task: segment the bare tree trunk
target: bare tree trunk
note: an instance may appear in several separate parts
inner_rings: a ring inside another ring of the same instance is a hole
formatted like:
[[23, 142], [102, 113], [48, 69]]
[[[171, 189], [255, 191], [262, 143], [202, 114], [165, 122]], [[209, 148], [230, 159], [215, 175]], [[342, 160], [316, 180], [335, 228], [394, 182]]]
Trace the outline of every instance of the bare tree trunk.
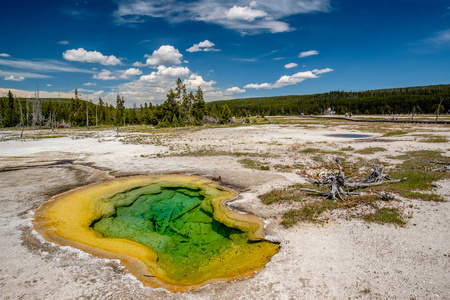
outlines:
[[29, 125], [29, 101], [30, 100], [26, 99], [26, 124], [28, 128]]
[[24, 128], [25, 126], [23, 116], [23, 112], [21, 103], [21, 99], [19, 99], [19, 103], [20, 113], [21, 122], [22, 130], [20, 136], [21, 140], [23, 138]]
[[37, 98], [37, 102], [38, 112], [37, 110], [38, 117], [39, 129], [42, 129], [42, 115], [41, 106], [41, 102], [39, 94], [39, 89], [37, 85], [37, 90], [36, 94]]
[[54, 110], [51, 114], [51, 118], [52, 134], [54, 131], [55, 126], [56, 128], [56, 110]]
[[441, 100], [437, 108], [436, 117], [436, 121], [438, 121], [440, 109], [440, 107], [444, 99], [445, 98], [441, 98]]
[[[318, 190], [305, 188], [301, 188], [301, 190], [318, 194], [327, 198], [335, 200], [337, 199], [344, 200], [343, 196], [360, 195], [360, 193], [350, 192], [352, 190], [364, 188], [372, 186], [380, 185], [387, 182], [391, 183], [400, 182], [406, 180], [406, 178], [401, 179], [397, 180], [392, 180], [388, 175], [383, 173], [384, 168], [375, 164], [373, 165], [374, 171], [370, 175], [362, 179], [353, 182], [348, 180], [343, 173], [342, 168], [338, 160], [336, 158], [336, 163], [339, 169], [339, 173], [333, 173], [323, 177], [319, 180], [311, 180], [315, 184], [321, 186], [325, 185], [328, 186], [329, 192], [323, 192]], [[349, 191], [345, 191], [344, 188], [351, 190]]]

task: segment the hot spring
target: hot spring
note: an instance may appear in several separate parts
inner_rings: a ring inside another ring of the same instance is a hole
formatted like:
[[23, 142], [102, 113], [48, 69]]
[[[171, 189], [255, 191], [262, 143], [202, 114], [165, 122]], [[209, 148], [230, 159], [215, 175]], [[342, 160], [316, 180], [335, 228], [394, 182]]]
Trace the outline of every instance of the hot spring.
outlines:
[[173, 292], [187, 291], [214, 282], [246, 278], [261, 270], [279, 250], [279, 246], [264, 239], [263, 234], [263, 222], [255, 216], [240, 213], [229, 209], [224, 202], [235, 197], [236, 193], [202, 177], [175, 175], [145, 176], [123, 178], [90, 185], [54, 197], [36, 210], [34, 222], [34, 227], [44, 238], [57, 244], [75, 247], [99, 257], [118, 259], [138, 279], [148, 286], [161, 287]]

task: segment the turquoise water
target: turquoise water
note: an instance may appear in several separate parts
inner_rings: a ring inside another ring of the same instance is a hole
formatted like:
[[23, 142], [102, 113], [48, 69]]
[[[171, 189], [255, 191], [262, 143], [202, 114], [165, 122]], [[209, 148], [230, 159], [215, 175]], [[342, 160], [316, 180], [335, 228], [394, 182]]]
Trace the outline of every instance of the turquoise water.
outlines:
[[247, 235], [240, 230], [228, 227], [220, 223], [213, 218], [212, 207], [199, 190], [184, 188], [177, 188], [163, 187], [154, 191], [142, 189], [127, 191], [114, 197], [110, 200], [119, 204], [114, 214], [103, 218], [95, 222], [91, 226], [94, 230], [109, 238], [126, 238], [146, 245], [158, 253], [159, 262], [163, 266], [174, 265], [178, 274], [172, 274], [172, 278], [181, 274], [189, 274], [208, 262], [213, 257], [220, 254], [232, 245], [247, 242]]
[[352, 138], [368, 138], [372, 137], [372, 135], [362, 134], [330, 134], [332, 135], [327, 135], [333, 137]]

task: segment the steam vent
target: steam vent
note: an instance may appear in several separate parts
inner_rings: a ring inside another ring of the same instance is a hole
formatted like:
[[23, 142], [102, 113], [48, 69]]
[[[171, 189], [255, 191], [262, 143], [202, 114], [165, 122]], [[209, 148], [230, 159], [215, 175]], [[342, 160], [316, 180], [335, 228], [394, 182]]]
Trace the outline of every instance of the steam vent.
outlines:
[[238, 213], [225, 206], [224, 202], [236, 196], [235, 192], [220, 186], [210, 180], [195, 176], [166, 175], [162, 176], [144, 176], [123, 178], [90, 185], [57, 196], [44, 203], [35, 211], [34, 228], [46, 239], [60, 245], [75, 247], [99, 257], [117, 259], [135, 276], [147, 286], [164, 288], [172, 292], [182, 292], [194, 289], [210, 283], [246, 278], [261, 270], [279, 250], [279, 246], [263, 239], [263, 222], [256, 216]]

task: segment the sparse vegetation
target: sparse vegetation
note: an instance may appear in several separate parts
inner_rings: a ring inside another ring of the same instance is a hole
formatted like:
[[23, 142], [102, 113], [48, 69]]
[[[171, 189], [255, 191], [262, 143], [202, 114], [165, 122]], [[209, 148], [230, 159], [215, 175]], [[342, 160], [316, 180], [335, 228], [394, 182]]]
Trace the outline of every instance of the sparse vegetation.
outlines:
[[386, 151], [386, 149], [381, 147], [370, 147], [362, 149], [361, 149], [354, 152], [361, 154], [373, 154], [377, 152], [381, 152]]
[[405, 226], [406, 222], [404, 218], [397, 208], [388, 208], [384, 207], [386, 208], [381, 208], [376, 211], [375, 213], [371, 213], [365, 216], [364, 215], [364, 220], [368, 222], [374, 222], [382, 224], [395, 224], [401, 226]]
[[[379, 195], [390, 194], [390, 199], [383, 202], [395, 203], [396, 195], [411, 199], [418, 199], [426, 201], [443, 201], [441, 197], [433, 191], [432, 182], [448, 177], [448, 172], [433, 172], [435, 165], [434, 160], [445, 163], [450, 161], [449, 157], [444, 157], [440, 151], [420, 150], [422, 151], [412, 151], [390, 158], [402, 160], [402, 162], [389, 170], [390, 178], [402, 178], [407, 177], [406, 181], [370, 187], [368, 191], [358, 196], [353, 196], [342, 201], [324, 199], [319, 202], [305, 191], [299, 190], [311, 186], [299, 185], [293, 186], [283, 189], [278, 189], [259, 196], [262, 202], [268, 205], [286, 202], [298, 203], [284, 213], [281, 222], [285, 227], [289, 227], [299, 222], [322, 222], [328, 220], [323, 212], [339, 209], [347, 211], [347, 217], [364, 219], [368, 222], [376, 222], [382, 224], [395, 224], [401, 226], [405, 225], [407, 218], [403, 211], [395, 207], [385, 207]], [[371, 165], [368, 161], [358, 158], [358, 164], [347, 159], [342, 159], [342, 167], [350, 177], [361, 177], [361, 167], [367, 168]], [[369, 147], [355, 152], [365, 154], [386, 151], [383, 147]], [[325, 195], [328, 190], [319, 188]], [[324, 163], [329, 168], [333, 167]], [[360, 209], [364, 207], [368, 209]]]
[[395, 131], [390, 131], [382, 135], [382, 137], [390, 137], [395, 136], [408, 134], [408, 132], [407, 131], [397, 130], [393, 130]]
[[245, 168], [253, 169], [266, 170], [264, 171], [270, 170], [270, 167], [266, 165], [264, 165], [260, 162], [256, 160], [249, 158], [244, 158], [246, 159], [241, 159], [237, 161]]
[[427, 139], [420, 140], [420, 142], [433, 143], [447, 143], [448, 141], [449, 140], [445, 137], [432, 136], [434, 137], [425, 138]]
[[323, 200], [318, 203], [307, 203], [300, 209], [296, 209], [290, 210], [284, 213], [282, 219], [281, 223], [287, 228], [299, 222], [305, 221], [314, 223], [322, 221], [321, 217], [324, 212], [328, 210], [332, 210], [337, 208], [340, 206], [337, 202], [330, 200]]

